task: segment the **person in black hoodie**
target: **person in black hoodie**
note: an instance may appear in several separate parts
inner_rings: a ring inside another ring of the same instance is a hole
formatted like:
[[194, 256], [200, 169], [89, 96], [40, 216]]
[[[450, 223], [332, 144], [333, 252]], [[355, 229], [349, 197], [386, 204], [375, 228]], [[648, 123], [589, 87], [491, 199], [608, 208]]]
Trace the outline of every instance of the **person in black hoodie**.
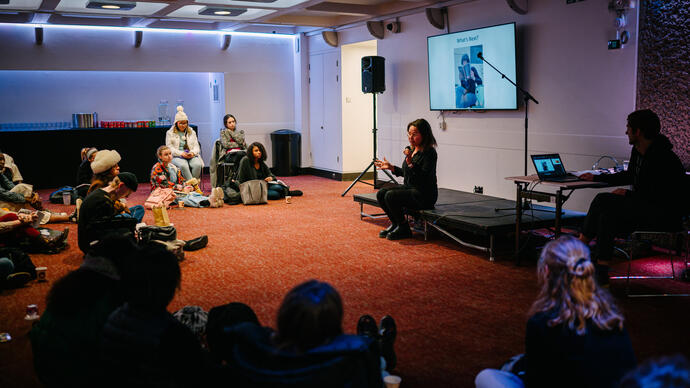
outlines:
[[111, 313], [102, 331], [101, 344], [101, 359], [104, 371], [101, 386], [114, 387], [199, 387], [207, 386], [208, 372], [205, 368], [207, 357], [196, 337], [191, 330], [177, 320], [166, 310], [180, 284], [181, 274], [177, 256], [155, 245], [143, 247], [132, 261], [123, 279], [125, 303]]
[[418, 210], [433, 208], [438, 198], [437, 178], [436, 176], [437, 154], [435, 149], [436, 141], [431, 130], [430, 124], [424, 119], [418, 119], [408, 124], [407, 129], [408, 139], [411, 145], [404, 149], [405, 160], [402, 168], [395, 166], [385, 159], [381, 161], [376, 159], [375, 164], [377, 168], [390, 170], [397, 176], [404, 176], [404, 185], [395, 187], [380, 189], [377, 194], [377, 201], [391, 221], [391, 225], [379, 233], [379, 237], [394, 240], [412, 237], [411, 231], [405, 219], [403, 208]]
[[632, 185], [631, 189], [619, 188], [610, 193], [600, 193], [593, 200], [586, 216], [580, 238], [584, 243], [588, 243], [596, 237], [597, 243], [594, 259], [597, 263], [597, 278], [603, 284], [608, 284], [608, 268], [613, 252], [615, 235], [641, 229], [662, 230], [674, 230], [679, 228], [683, 214], [684, 198], [687, 194], [687, 181], [684, 168], [679, 158], [672, 150], [672, 145], [666, 136], [660, 134], [660, 118], [652, 111], [647, 109], [636, 111], [628, 115], [626, 134], [629, 140], [629, 144], [633, 146], [628, 169], [614, 174], [602, 175], [582, 174], [580, 179], [604, 182], [615, 185]]

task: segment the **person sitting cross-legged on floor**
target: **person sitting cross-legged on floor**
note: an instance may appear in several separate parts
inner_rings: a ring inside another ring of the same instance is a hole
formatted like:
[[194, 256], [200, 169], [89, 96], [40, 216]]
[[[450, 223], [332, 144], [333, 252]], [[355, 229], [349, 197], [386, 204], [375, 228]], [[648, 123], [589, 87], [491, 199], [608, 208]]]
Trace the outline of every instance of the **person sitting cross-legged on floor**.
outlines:
[[115, 233], [116, 227], [109, 229], [108, 225], [116, 226], [115, 218], [132, 218], [141, 223], [145, 210], [140, 204], [128, 209], [119, 200], [127, 197], [133, 192], [137, 190], [138, 185], [136, 176], [128, 172], [122, 172], [105, 187], [97, 189], [88, 195], [81, 206], [78, 222], [78, 238], [79, 248], [85, 253], [89, 252], [91, 242], [98, 240], [106, 234]]
[[131, 240], [121, 236], [111, 235], [103, 238], [85, 258], [80, 267], [55, 282], [46, 297], [47, 307], [37, 324], [32, 328], [30, 335], [36, 373], [40, 381], [47, 387], [94, 387], [102, 385], [103, 373], [100, 360], [100, 345], [101, 331], [110, 314], [125, 301], [122, 286], [122, 277], [137, 248]]
[[540, 290], [536, 300], [532, 306], [527, 324], [524, 360], [502, 370], [486, 369], [479, 373], [475, 380], [476, 388], [510, 387], [591, 387], [614, 388], [626, 372], [636, 367], [636, 362], [630, 339], [624, 325], [624, 318], [607, 290], [600, 287], [594, 279], [595, 270], [587, 246], [572, 236], [564, 236], [550, 242], [543, 248], [537, 267], [537, 274]]
[[287, 195], [294, 196], [301, 196], [302, 192], [298, 190], [289, 190], [289, 188], [281, 184], [276, 184], [277, 179], [266, 164], [265, 161], [267, 157], [265, 147], [260, 142], [253, 142], [247, 149], [247, 155], [241, 159], [238, 172], [238, 181], [240, 184], [251, 180], [264, 180], [268, 183], [273, 183], [268, 185], [268, 199], [271, 200], [281, 199]]
[[[287, 293], [278, 310], [276, 331], [259, 325], [256, 316], [248, 306], [238, 303], [223, 306], [222, 311], [216, 314], [214, 307], [209, 315], [207, 334], [209, 348], [216, 359], [224, 363], [225, 380], [233, 382], [235, 387], [364, 387], [379, 388], [383, 387], [382, 376], [388, 374], [382, 367], [379, 345], [375, 339], [364, 335], [348, 335], [343, 333], [342, 325], [343, 309], [340, 295], [330, 284], [311, 280], [297, 286]], [[223, 323], [216, 322], [217, 317], [227, 320]]]
[[101, 360], [107, 379], [103, 379], [102, 387], [207, 387], [210, 374], [208, 370], [208, 357], [194, 334], [185, 325], [178, 321], [166, 310], [180, 284], [181, 272], [177, 257], [172, 253], [156, 245], [148, 245], [139, 250], [124, 278], [125, 303], [114, 311], [109, 317], [102, 331], [101, 348]]

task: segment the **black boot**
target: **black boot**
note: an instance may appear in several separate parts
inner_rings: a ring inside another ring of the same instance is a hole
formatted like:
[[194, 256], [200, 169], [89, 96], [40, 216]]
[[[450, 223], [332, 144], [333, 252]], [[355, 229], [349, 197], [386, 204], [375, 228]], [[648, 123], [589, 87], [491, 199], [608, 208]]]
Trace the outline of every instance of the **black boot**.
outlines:
[[403, 222], [396, 228], [392, 231], [387, 234], [386, 238], [389, 240], [396, 240], [408, 238], [412, 237], [412, 233], [407, 222]]
[[381, 231], [380, 230], [379, 237], [382, 238], [386, 238], [388, 234], [394, 230], [398, 226], [396, 223], [392, 223], [390, 226], [385, 229]]
[[397, 326], [394, 319], [389, 315], [387, 315], [382, 318], [379, 331], [381, 343], [381, 355], [386, 362], [386, 370], [389, 372], [394, 369], [397, 363], [397, 358], [394, 349], [394, 344], [397, 334]]
[[187, 240], [184, 245], [183, 248], [184, 251], [193, 251], [204, 248], [207, 244], [208, 242], [208, 238], [205, 234], [201, 236], [191, 240]]

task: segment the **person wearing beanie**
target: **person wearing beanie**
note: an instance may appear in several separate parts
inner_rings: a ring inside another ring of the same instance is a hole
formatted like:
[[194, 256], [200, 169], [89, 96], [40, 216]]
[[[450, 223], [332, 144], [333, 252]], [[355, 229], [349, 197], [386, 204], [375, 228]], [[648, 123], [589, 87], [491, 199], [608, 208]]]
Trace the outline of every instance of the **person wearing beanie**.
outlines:
[[185, 180], [193, 178], [201, 179], [201, 173], [204, 166], [203, 161], [200, 157], [200, 146], [195, 131], [190, 128], [188, 124], [188, 118], [184, 111], [182, 106], [178, 106], [174, 124], [166, 133], [166, 140], [165, 144], [170, 148], [173, 158], [172, 163], [179, 168]]
[[119, 164], [121, 157], [117, 151], [111, 150], [101, 150], [96, 153], [94, 159], [90, 164], [91, 169], [93, 173], [93, 176], [91, 180], [91, 185], [87, 191], [87, 195], [97, 189], [104, 187], [118, 175], [120, 171]]
[[[119, 200], [127, 197], [138, 188], [138, 181], [135, 175], [129, 172], [121, 172], [105, 186], [94, 190], [85, 198], [80, 208], [80, 215], [78, 221], [78, 246], [85, 253], [90, 251], [92, 242], [101, 239], [104, 235], [119, 231], [124, 234], [128, 230], [119, 230], [114, 219], [119, 217], [134, 218], [140, 223], [145, 211], [142, 205], [137, 205], [129, 209]], [[112, 222], [113, 228], [107, 227], [109, 222]]]
[[89, 148], [83, 148], [81, 153], [82, 157], [82, 161], [78, 169], [77, 178], [77, 182], [76, 186], [77, 194], [80, 198], [84, 198], [87, 194], [89, 188], [91, 184], [93, 176], [93, 171], [91, 168], [91, 164], [94, 160], [98, 151], [96, 148], [91, 147]]

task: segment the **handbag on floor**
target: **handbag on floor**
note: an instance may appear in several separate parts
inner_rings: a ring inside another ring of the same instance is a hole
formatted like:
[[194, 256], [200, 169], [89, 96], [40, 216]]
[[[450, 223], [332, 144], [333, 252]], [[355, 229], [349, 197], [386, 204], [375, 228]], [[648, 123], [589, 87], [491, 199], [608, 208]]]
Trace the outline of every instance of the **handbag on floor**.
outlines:
[[264, 180], [250, 180], [240, 184], [240, 193], [242, 201], [244, 205], [265, 204], [267, 203], [267, 197], [268, 193], [267, 186], [267, 182]]
[[146, 200], [144, 206], [148, 209], [152, 209], [160, 206], [169, 207], [172, 202], [176, 199], [176, 195], [172, 188], [159, 188], [154, 189]]
[[146, 225], [148, 226], [143, 226], [138, 229], [138, 241], [142, 243], [147, 243], [153, 240], [169, 241], [177, 239], [177, 233], [175, 227], [171, 225], [163, 227], [158, 226]]

